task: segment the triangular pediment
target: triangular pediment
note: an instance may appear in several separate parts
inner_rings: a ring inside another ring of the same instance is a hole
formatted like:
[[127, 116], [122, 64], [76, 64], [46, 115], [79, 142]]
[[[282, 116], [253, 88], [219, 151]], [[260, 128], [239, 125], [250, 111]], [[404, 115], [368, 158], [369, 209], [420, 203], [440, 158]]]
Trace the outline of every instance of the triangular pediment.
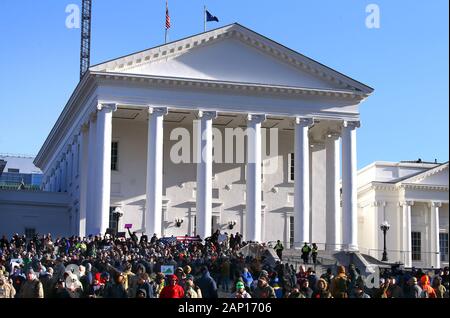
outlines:
[[370, 94], [372, 89], [346, 76], [258, 34], [238, 24], [235, 24], [177, 41], [161, 46], [120, 58], [91, 67], [90, 71], [144, 75], [206, 80], [297, 87], [330, 90], [350, 90]]
[[430, 185], [443, 186], [448, 186], [449, 178], [449, 166], [447, 162], [443, 164], [436, 167], [425, 171], [402, 181], [399, 183], [406, 184]]

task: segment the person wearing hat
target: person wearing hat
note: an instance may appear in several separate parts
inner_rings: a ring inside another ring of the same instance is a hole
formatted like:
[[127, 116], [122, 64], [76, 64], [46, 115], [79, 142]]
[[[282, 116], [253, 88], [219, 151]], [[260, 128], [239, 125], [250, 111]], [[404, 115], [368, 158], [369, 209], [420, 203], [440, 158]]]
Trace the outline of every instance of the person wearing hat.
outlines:
[[191, 275], [187, 275], [185, 281], [185, 298], [200, 298], [196, 290], [195, 291], [194, 277]]
[[236, 291], [233, 295], [232, 297], [235, 298], [251, 298], [251, 295], [245, 290], [245, 286], [243, 282], [242, 281], [238, 281], [236, 284]]
[[179, 285], [178, 284], [178, 277], [175, 275], [170, 275], [168, 278], [169, 284], [163, 288], [160, 294], [159, 298], [184, 298], [184, 289]]
[[21, 288], [19, 293], [18, 298], [44, 298], [44, 292], [42, 283], [38, 280], [36, 274], [32, 268], [30, 268], [27, 272], [27, 279]]
[[276, 295], [274, 290], [269, 284], [268, 278], [268, 274], [266, 276], [264, 272], [268, 273], [267, 272], [263, 270], [258, 280], [257, 286], [254, 293], [255, 298], [276, 298]]
[[349, 281], [345, 271], [345, 267], [343, 266], [339, 266], [338, 269], [338, 274], [332, 279], [330, 287], [330, 291], [333, 297], [336, 298], [348, 298], [348, 292], [347, 294], [349, 283]]
[[317, 282], [317, 284], [316, 291], [313, 293], [312, 298], [332, 298], [332, 296], [330, 292], [328, 290], [328, 284], [326, 280], [322, 278], [320, 278]]
[[155, 282], [156, 283], [155, 290], [156, 298], [159, 298], [159, 296], [161, 292], [165, 286], [165, 276], [162, 272], [158, 272], [156, 275]]
[[363, 281], [361, 280], [355, 284], [354, 289], [351, 294], [349, 298], [362, 298], [366, 299], [371, 298], [366, 292], [365, 294], [365, 285]]

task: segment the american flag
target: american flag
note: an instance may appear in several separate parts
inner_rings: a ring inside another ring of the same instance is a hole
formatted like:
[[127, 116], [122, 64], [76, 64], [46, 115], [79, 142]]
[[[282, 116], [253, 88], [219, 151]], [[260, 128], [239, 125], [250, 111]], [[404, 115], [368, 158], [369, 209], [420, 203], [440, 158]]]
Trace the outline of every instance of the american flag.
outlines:
[[166, 0], [166, 29], [170, 29], [171, 25], [170, 17], [169, 12], [168, 3]]

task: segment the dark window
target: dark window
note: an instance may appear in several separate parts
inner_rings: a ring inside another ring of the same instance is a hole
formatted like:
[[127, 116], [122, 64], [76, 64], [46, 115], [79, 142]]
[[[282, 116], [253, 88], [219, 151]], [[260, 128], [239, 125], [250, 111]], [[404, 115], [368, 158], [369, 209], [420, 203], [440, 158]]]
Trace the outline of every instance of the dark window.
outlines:
[[109, 228], [113, 231], [114, 235], [116, 235], [118, 231], [119, 215], [116, 211], [116, 208], [114, 207], [110, 207], [109, 222]]
[[36, 229], [34, 228], [25, 228], [25, 235], [27, 239], [30, 239], [34, 237], [36, 233]]
[[291, 216], [289, 218], [290, 221], [289, 226], [289, 236], [290, 248], [294, 248], [294, 218], [295, 217]]
[[294, 157], [294, 153], [290, 153], [288, 157], [288, 180], [292, 182], [293, 180], [294, 182], [294, 165], [295, 161]]
[[421, 232], [412, 232], [412, 237], [411, 235], [412, 240], [411, 244], [412, 248], [412, 260], [415, 261], [421, 261]]
[[118, 142], [112, 142], [111, 149], [111, 170], [116, 171], [118, 170]]
[[447, 233], [440, 233], [439, 235], [440, 255], [440, 260], [443, 262], [448, 262], [449, 260], [449, 234]]
[[13, 173], [19, 173], [19, 169], [12, 168], [8, 168], [8, 172]]

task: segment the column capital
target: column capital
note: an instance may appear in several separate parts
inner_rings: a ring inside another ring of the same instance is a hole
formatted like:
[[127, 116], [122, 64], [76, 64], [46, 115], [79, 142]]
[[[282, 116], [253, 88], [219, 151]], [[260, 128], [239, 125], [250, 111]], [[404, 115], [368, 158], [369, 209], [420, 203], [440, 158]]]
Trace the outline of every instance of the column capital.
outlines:
[[81, 124], [79, 129], [81, 133], [84, 133], [88, 131], [89, 129], [89, 122], [90, 121], [86, 122], [82, 124]]
[[314, 119], [310, 117], [302, 117], [298, 116], [296, 117], [295, 118], [295, 124], [300, 125], [305, 127], [309, 127], [313, 125], [314, 123]]
[[442, 202], [434, 201], [433, 201], [429, 203], [429, 207], [435, 207], [439, 208], [442, 207]]
[[149, 115], [153, 115], [153, 114], [157, 116], [164, 116], [168, 114], [168, 108], [166, 107], [158, 107], [148, 106], [147, 109], [147, 111]]
[[247, 121], [250, 122], [262, 123], [263, 122], [266, 120], [266, 115], [264, 114], [247, 114]]
[[399, 202], [399, 206], [412, 206], [414, 205], [414, 201], [410, 200], [406, 200], [406, 201]]
[[117, 104], [113, 103], [99, 103], [96, 108], [97, 108], [97, 111], [101, 111], [103, 110], [107, 111], [114, 112], [117, 110]]
[[344, 121], [343, 123], [343, 127], [351, 129], [359, 128], [360, 126], [360, 122], [359, 120], [357, 121]]

